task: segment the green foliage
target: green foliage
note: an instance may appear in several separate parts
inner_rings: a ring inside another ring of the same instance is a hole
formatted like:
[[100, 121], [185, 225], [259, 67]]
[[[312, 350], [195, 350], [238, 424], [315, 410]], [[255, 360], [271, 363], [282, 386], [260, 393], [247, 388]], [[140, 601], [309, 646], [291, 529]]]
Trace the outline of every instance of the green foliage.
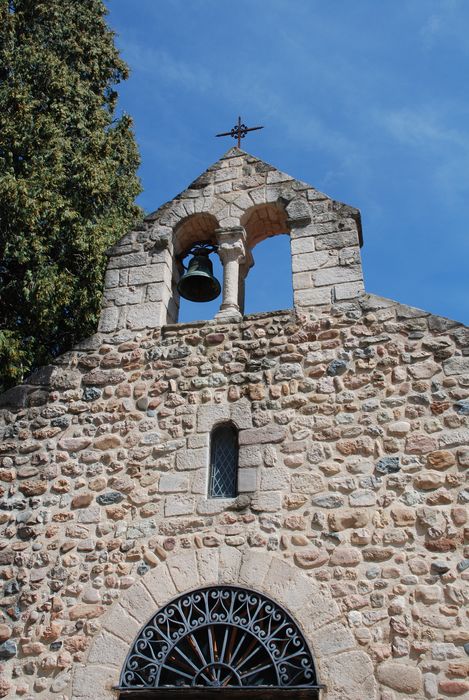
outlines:
[[128, 76], [127, 66], [120, 58], [114, 43], [114, 35], [105, 22], [106, 9], [102, 0], [0, 0], [0, 388], [19, 382], [31, 371], [72, 346], [76, 341], [93, 333], [98, 319], [106, 259], [103, 252], [123, 235], [140, 213], [134, 202], [140, 188], [136, 174], [139, 158], [128, 115], [115, 118], [117, 94], [113, 87]]

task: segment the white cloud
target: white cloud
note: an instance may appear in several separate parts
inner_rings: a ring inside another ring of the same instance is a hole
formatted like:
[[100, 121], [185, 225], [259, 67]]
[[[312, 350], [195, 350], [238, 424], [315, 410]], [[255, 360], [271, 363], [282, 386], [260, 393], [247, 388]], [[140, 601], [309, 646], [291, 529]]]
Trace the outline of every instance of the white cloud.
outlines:
[[469, 149], [469, 137], [455, 129], [442, 125], [440, 116], [429, 110], [420, 111], [408, 109], [402, 109], [390, 112], [386, 114], [382, 113], [380, 119], [384, 125], [395, 139], [405, 145], [428, 148], [440, 148], [445, 145], [454, 145]]
[[213, 88], [213, 76], [202, 66], [177, 59], [165, 50], [152, 48], [129, 41], [121, 42], [124, 58], [131, 66], [138, 67], [139, 72], [143, 72], [148, 80], [157, 82], [162, 81], [180, 86], [191, 91], [206, 92]]
[[425, 45], [429, 47], [433, 44], [434, 39], [441, 29], [442, 21], [442, 17], [436, 14], [432, 14], [427, 20], [421, 28], [420, 33]]
[[420, 34], [424, 47], [428, 49], [433, 48], [445, 35], [451, 35], [455, 39], [461, 39], [465, 44], [466, 30], [466, 23], [462, 21], [460, 10], [464, 8], [464, 4], [459, 0], [437, 0], [436, 4], [433, 2], [434, 11], [429, 15], [421, 27]]
[[427, 163], [431, 162], [431, 169], [426, 168], [422, 175], [432, 182], [435, 189], [444, 195], [447, 201], [455, 201], [461, 194], [466, 198], [469, 190], [469, 183], [467, 175], [469, 171], [469, 132], [459, 130], [447, 125], [449, 109], [443, 108], [439, 111], [428, 108], [423, 108], [419, 110], [402, 109], [385, 114], [381, 113], [378, 118], [395, 141], [412, 149], [414, 156], [424, 159]]

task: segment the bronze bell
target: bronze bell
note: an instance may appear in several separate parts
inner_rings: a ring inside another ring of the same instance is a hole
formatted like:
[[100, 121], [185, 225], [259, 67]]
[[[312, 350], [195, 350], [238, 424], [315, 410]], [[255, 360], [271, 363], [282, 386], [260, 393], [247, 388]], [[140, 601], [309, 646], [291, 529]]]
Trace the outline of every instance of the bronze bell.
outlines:
[[177, 288], [180, 295], [189, 301], [200, 302], [206, 302], [211, 301], [218, 297], [221, 291], [221, 287], [219, 281], [213, 276], [213, 266], [209, 257], [210, 253], [216, 250], [216, 247], [208, 244], [196, 244], [188, 253], [193, 255], [186, 270], [180, 279]]

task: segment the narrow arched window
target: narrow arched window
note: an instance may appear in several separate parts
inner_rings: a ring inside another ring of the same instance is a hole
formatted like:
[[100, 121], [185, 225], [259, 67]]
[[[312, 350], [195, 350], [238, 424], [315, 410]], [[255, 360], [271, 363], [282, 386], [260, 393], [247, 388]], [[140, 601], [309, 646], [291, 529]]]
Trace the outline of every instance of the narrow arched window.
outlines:
[[235, 497], [237, 493], [238, 451], [238, 430], [231, 424], [223, 424], [214, 428], [211, 434], [210, 459], [209, 489], [208, 494], [210, 498], [226, 498]]

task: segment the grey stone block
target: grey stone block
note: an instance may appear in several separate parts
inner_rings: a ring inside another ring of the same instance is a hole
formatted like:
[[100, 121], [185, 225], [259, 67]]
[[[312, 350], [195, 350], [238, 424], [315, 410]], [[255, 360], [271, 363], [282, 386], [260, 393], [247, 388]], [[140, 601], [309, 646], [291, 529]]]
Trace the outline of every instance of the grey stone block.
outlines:
[[189, 451], [183, 450], [179, 451], [176, 456], [176, 467], [179, 471], [194, 470], [208, 466], [208, 450], [203, 448], [201, 449], [194, 449]]
[[252, 427], [252, 414], [251, 409], [250, 402], [244, 399], [240, 400], [230, 405], [230, 418], [240, 430]]
[[120, 277], [118, 269], [108, 269], [105, 276], [105, 280], [104, 285], [105, 289], [115, 287], [119, 285], [119, 277]]
[[338, 249], [350, 246], [358, 246], [358, 236], [356, 230], [346, 231], [329, 233], [324, 235], [321, 235], [316, 238], [316, 250]]
[[204, 448], [208, 447], [209, 442], [209, 438], [208, 434], [198, 434], [194, 435], [189, 435], [187, 439], [187, 445], [189, 449]]
[[329, 254], [327, 250], [314, 253], [302, 253], [299, 255], [293, 255], [292, 260], [292, 267], [293, 273], [298, 272], [306, 272], [309, 270], [316, 270], [323, 265], [329, 260]]
[[31, 392], [31, 387], [24, 385], [20, 385], [12, 388], [0, 394], [0, 408], [9, 408], [18, 409], [24, 407], [26, 404], [28, 394]]
[[283, 441], [286, 436], [286, 432], [284, 428], [280, 426], [271, 424], [264, 427], [244, 430], [239, 432], [239, 445], [249, 445], [273, 443], [278, 443]]
[[137, 285], [158, 282], [162, 282], [165, 278], [165, 270], [167, 266], [161, 263], [130, 268], [129, 273], [129, 285]]
[[262, 458], [261, 449], [254, 445], [241, 445], [239, 449], [239, 454], [238, 461], [240, 468], [254, 466], [259, 466], [262, 462]]
[[292, 255], [297, 255], [306, 253], [310, 253], [315, 251], [314, 236], [304, 236], [306, 237], [294, 238], [291, 239], [291, 251]]
[[320, 492], [324, 489], [324, 479], [320, 474], [316, 474], [309, 472], [293, 473], [291, 483], [293, 492], [312, 494]]
[[122, 306], [136, 304], [140, 303], [143, 298], [143, 289], [139, 288], [117, 287], [106, 291], [105, 290], [104, 299], [109, 302], [113, 302], [117, 306]]
[[162, 302], [165, 298], [169, 299], [170, 295], [169, 291], [164, 284], [165, 283], [159, 282], [161, 283], [149, 284], [146, 289], [146, 294], [145, 301], [150, 302]]
[[447, 376], [451, 376], [461, 374], [469, 373], [469, 357], [453, 357], [443, 362], [443, 366], [444, 372]]
[[214, 405], [203, 405], [198, 408], [197, 417], [197, 430], [200, 432], [210, 432], [216, 424], [230, 419], [230, 407], [226, 404], [216, 404]]
[[333, 295], [335, 300], [339, 301], [351, 299], [360, 296], [364, 291], [364, 286], [362, 281], [357, 281], [357, 282], [338, 284], [334, 286]]
[[258, 469], [251, 467], [249, 468], [245, 468], [239, 469], [238, 474], [238, 493], [255, 492], [257, 489]]
[[282, 505], [282, 492], [278, 491], [268, 491], [262, 492], [256, 494], [252, 501], [252, 510], [260, 512], [264, 511], [267, 512], [280, 512]]
[[292, 275], [293, 288], [294, 290], [307, 289], [313, 287], [312, 276], [311, 271], [307, 272], [297, 272]]
[[189, 486], [189, 480], [187, 475], [183, 473], [178, 473], [174, 474], [170, 473], [163, 473], [160, 478], [159, 485], [159, 491], [162, 493], [175, 493], [187, 491]]
[[319, 289], [314, 287], [310, 289], [302, 289], [294, 291], [294, 298], [296, 306], [310, 307], [319, 305], [330, 304], [332, 300], [332, 287], [323, 287]]
[[169, 517], [183, 515], [188, 515], [193, 513], [195, 509], [195, 498], [188, 496], [182, 496], [178, 494], [166, 496], [164, 511], [165, 516]]
[[286, 468], [277, 466], [279, 467], [273, 467], [263, 468], [261, 471], [260, 487], [261, 491], [286, 490], [287, 491], [290, 477]]
[[163, 309], [161, 303], [155, 302], [148, 302], [136, 305], [129, 308], [126, 319], [127, 327], [133, 330], [137, 330], [145, 328], [155, 328], [161, 325], [161, 317]]
[[133, 268], [131, 267], [146, 265], [149, 261], [149, 255], [145, 252], [137, 252], [116, 257], [112, 257], [109, 262], [108, 269], [125, 268]]
[[287, 205], [286, 210], [287, 215], [289, 219], [294, 225], [298, 225], [300, 222], [305, 224], [311, 222], [311, 210], [309, 206], [305, 200], [299, 197], [294, 199]]
[[315, 286], [335, 285], [342, 282], [354, 282], [362, 279], [362, 271], [360, 266], [353, 266], [347, 267], [339, 266], [337, 267], [322, 268], [313, 273], [313, 279]]
[[293, 179], [292, 177], [282, 172], [276, 170], [272, 170], [267, 173], [267, 177], [266, 180], [267, 184], [274, 184], [283, 182], [292, 181]]

